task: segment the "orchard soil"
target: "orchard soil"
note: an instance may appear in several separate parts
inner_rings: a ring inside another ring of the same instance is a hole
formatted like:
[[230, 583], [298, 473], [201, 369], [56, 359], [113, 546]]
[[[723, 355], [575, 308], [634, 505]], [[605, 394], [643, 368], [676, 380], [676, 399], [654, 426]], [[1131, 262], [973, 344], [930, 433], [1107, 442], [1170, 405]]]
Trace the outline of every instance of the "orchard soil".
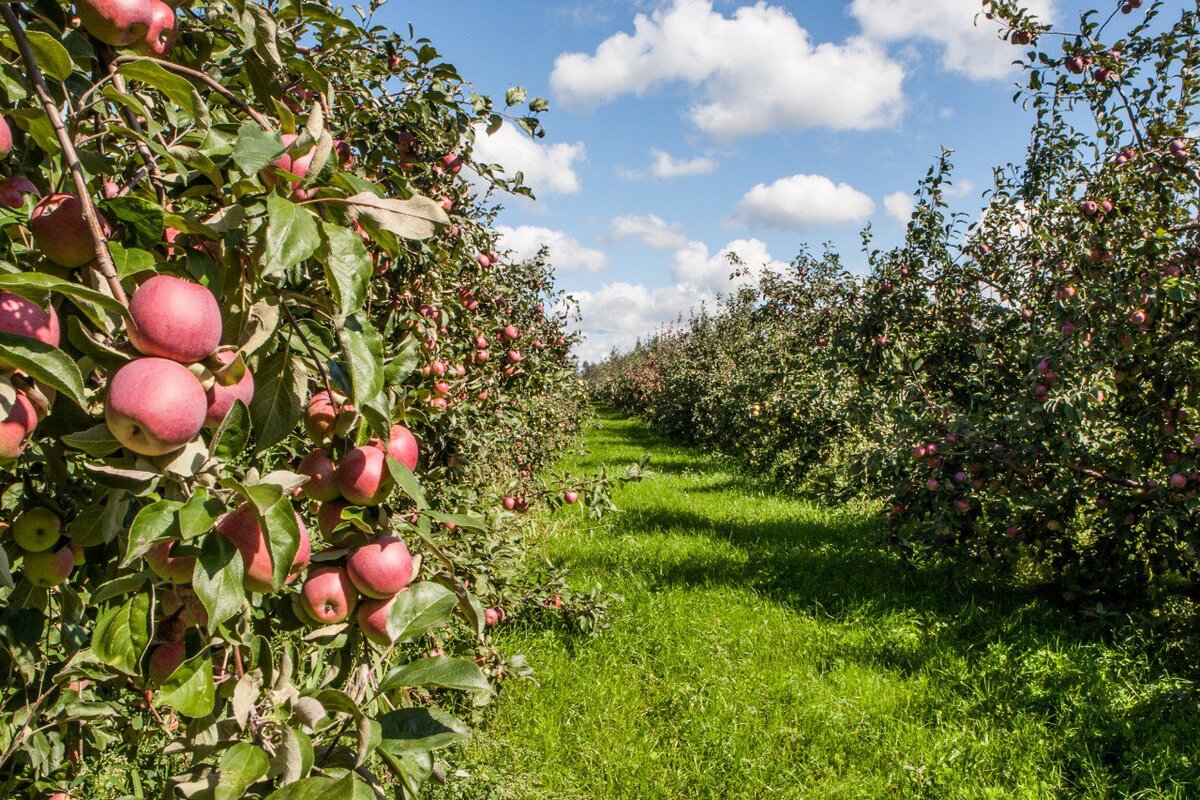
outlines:
[[1036, 598], [906, 568], [880, 545], [879, 521], [863, 506], [825, 507], [779, 496], [769, 484], [737, 473], [723, 460], [661, 440], [645, 425], [603, 411], [587, 435], [590, 453], [569, 467], [618, 466], [650, 453], [653, 479], [625, 488], [616, 499], [622, 511], [596, 523], [569, 509], [558, 512], [542, 547], [545, 556], [570, 568], [579, 589], [598, 584], [615, 596], [609, 631], [591, 640], [518, 619], [499, 626], [499, 647], [528, 655], [538, 682], [510, 681], [483, 730], [450, 758], [450, 785], [432, 790], [438, 800], [632, 798], [1071, 798], [1200, 796], [1200, 716], [1193, 676], [1178, 668], [1167, 645], [1130, 625], [1090, 624]]

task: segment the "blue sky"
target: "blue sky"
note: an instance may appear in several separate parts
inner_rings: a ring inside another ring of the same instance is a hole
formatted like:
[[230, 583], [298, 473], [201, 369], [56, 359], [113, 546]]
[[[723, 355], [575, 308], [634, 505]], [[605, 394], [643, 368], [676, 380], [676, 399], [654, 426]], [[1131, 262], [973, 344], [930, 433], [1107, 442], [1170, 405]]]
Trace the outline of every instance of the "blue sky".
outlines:
[[[801, 245], [832, 241], [851, 265], [862, 265], [859, 232], [869, 221], [881, 245], [895, 244], [903, 234], [905, 202], [942, 147], [954, 148], [960, 208], [976, 214], [995, 165], [1022, 158], [1031, 119], [1010, 101], [1018, 72], [1008, 64], [1023, 51], [1000, 42], [985, 20], [975, 27], [976, 0], [834, 0], [758, 3], [718, 0], [607, 0], [552, 2], [537, 0], [443, 0], [437, 3], [395, 2], [379, 11], [377, 21], [402, 32], [410, 22], [480, 91], [498, 98], [513, 84], [551, 100], [546, 140], [520, 140], [515, 128], [481, 144], [482, 156], [524, 171], [540, 197], [536, 204], [510, 199], [500, 219], [506, 245], [525, 255], [546, 241], [559, 272], [559, 284], [580, 299], [587, 342], [578, 352], [593, 361], [729, 287], [723, 253], [732, 248], [754, 265], [790, 260]], [[1026, 0], [1044, 18], [1068, 22], [1083, 4], [1074, 0]]]

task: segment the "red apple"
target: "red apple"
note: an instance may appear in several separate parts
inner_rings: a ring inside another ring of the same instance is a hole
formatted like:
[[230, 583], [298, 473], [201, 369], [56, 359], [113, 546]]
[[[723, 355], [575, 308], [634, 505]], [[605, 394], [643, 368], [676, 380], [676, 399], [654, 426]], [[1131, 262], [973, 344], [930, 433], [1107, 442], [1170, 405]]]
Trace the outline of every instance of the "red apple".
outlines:
[[155, 545], [145, 554], [145, 560], [152, 571], [161, 578], [176, 584], [191, 584], [196, 561], [195, 556], [175, 556], [171, 555], [178, 541], [168, 540]]
[[[214, 429], [220, 426], [236, 401], [241, 400], [247, 407], [253, 399], [255, 388], [252, 372], [247, 368], [237, 382], [231, 385], [222, 385], [218, 379], [206, 390], [207, 409], [205, 426]], [[237, 357], [236, 353], [227, 351], [218, 354], [215, 358], [226, 364], [231, 363]]]
[[5, 158], [10, 154], [13, 143], [12, 133], [6, 117], [0, 116], [0, 159]]
[[417, 441], [411, 431], [405, 427], [397, 424], [391, 427], [387, 445], [387, 456], [405, 465], [410, 471], [415, 470], [419, 459], [419, 450]]
[[12, 463], [20, 456], [26, 446], [28, 437], [38, 423], [38, 416], [35, 407], [23, 392], [17, 392], [15, 402], [7, 417], [0, 424], [0, 465]]
[[354, 550], [347, 562], [347, 572], [350, 579], [361, 593], [371, 598], [382, 599], [396, 594], [409, 584], [413, 576], [413, 565], [412, 558], [404, 542], [397, 537], [385, 536]]
[[[29, 227], [35, 243], [44, 256], [63, 267], [77, 268], [95, 259], [97, 243], [90, 230], [83, 215], [83, 207], [79, 198], [69, 194], [54, 194], [42, 199], [32, 211]], [[111, 231], [106, 220], [100, 216], [101, 231], [105, 238], [111, 237]]]
[[[316, 153], [315, 145], [302, 155], [293, 157], [286, 152], [273, 162], [273, 166], [298, 177], [290, 183], [293, 195], [298, 199], [307, 199], [315, 194], [315, 190], [304, 190], [300, 188]], [[264, 170], [262, 174], [263, 182], [270, 188], [274, 188], [277, 184], [277, 177], [269, 170]], [[283, 134], [281, 138], [285, 147], [290, 147], [299, 137], [295, 134]]]
[[314, 622], [322, 624], [332, 624], [344, 621], [349, 617], [358, 600], [358, 592], [351, 583], [345, 570], [337, 566], [327, 565], [317, 567], [310, 572], [301, 590], [301, 602], [304, 609]]
[[40, 190], [27, 178], [20, 175], [15, 175], [0, 181], [0, 203], [14, 209], [21, 208], [24, 204], [23, 194], [32, 194], [36, 196], [40, 195]]
[[151, 685], [162, 685], [185, 660], [185, 644], [181, 641], [171, 641], [158, 644], [151, 654], [148, 664], [148, 675]]
[[461, 171], [463, 164], [463, 156], [456, 154], [448, 154], [442, 158], [442, 164], [447, 172], [453, 174], [457, 174]]
[[198, 362], [212, 354], [220, 344], [222, 333], [222, 317], [216, 298], [209, 289], [197, 283], [166, 274], [159, 274], [147, 280], [137, 288], [130, 299], [129, 307], [132, 324], [129, 328], [129, 337], [134, 347], [144, 354], [186, 363]]
[[37, 587], [48, 588], [55, 587], [65, 582], [74, 568], [74, 555], [69, 546], [38, 552], [25, 552], [23, 572], [26, 578]]
[[315, 449], [302, 459], [297, 469], [299, 473], [307, 476], [311, 479], [300, 488], [306, 498], [318, 501], [331, 501], [340, 497], [340, 492], [334, 477], [336, 468], [334, 462], [323, 449]]
[[332, 436], [336, 428], [340, 415], [353, 412], [353, 406], [344, 402], [335, 403], [335, 398], [326, 390], [321, 390], [313, 395], [306, 407], [304, 421], [305, 428], [310, 437], [315, 443], [320, 444]]
[[181, 447], [198, 434], [205, 422], [208, 404], [204, 389], [195, 376], [188, 369], [177, 362], [161, 358], [141, 358], [126, 364], [110, 379], [105, 406], [105, 417], [111, 433], [126, 448], [136, 453], [151, 456], [163, 455]]
[[578, 493], [574, 491], [567, 491], [564, 495], [564, 500], [569, 504], [575, 504], [578, 500]]
[[[60, 326], [57, 313], [51, 304], [44, 308], [33, 302], [10, 292], [0, 290], [0, 332], [36, 340], [55, 347], [60, 343]], [[0, 369], [12, 369], [11, 365], [0, 359]]]
[[[241, 552], [244, 568], [244, 586], [249, 591], [267, 593], [273, 591], [271, 556], [254, 507], [247, 502], [234, 511], [227, 514], [217, 523], [216, 530], [233, 544]], [[299, 547], [285, 583], [290, 584], [307, 566], [311, 556], [311, 543], [304, 523], [297, 513], [296, 519], [300, 534]]]
[[365, 637], [370, 641], [383, 647], [391, 645], [392, 641], [387, 629], [387, 619], [399, 593], [382, 599], [366, 598], [360, 603], [356, 614], [357, 622]]
[[161, 592], [161, 606], [164, 617], [174, 616], [178, 612], [178, 620], [186, 627], [198, 626], [205, 628], [208, 624], [208, 613], [202, 602], [189, 586], [175, 585]]
[[327, 541], [336, 544], [344, 540], [347, 536], [335, 534], [335, 529], [343, 522], [342, 515], [343, 510], [350, 507], [350, 504], [340, 499], [334, 499], [321, 503], [318, 512], [318, 529]]
[[335, 475], [338, 487], [343, 497], [350, 502], [357, 505], [370, 506], [378, 505], [385, 499], [392, 489], [393, 481], [386, 465], [386, 457], [382, 446], [368, 445], [353, 449], [346, 454], [337, 468]]
[[149, 0], [151, 11], [150, 22], [145, 36], [136, 43], [136, 49], [143, 54], [161, 57], [170, 53], [174, 46], [178, 35], [177, 21], [174, 8], [161, 0]]
[[520, 338], [520, 330], [514, 326], [510, 325], [504, 328], [502, 332], [504, 337], [510, 340], [516, 340]]
[[149, 0], [76, 0], [76, 6], [79, 18], [84, 28], [97, 39], [115, 47], [122, 47], [134, 44], [145, 36], [153, 21], [153, 9]]

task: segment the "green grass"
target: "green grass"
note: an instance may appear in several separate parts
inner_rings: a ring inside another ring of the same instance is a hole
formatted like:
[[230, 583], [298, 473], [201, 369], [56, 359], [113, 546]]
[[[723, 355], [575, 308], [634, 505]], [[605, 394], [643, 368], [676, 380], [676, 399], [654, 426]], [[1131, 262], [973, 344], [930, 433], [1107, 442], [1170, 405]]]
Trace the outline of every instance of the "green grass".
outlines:
[[598, 582], [624, 599], [612, 608], [612, 630], [593, 640], [516, 622], [499, 633], [502, 650], [527, 654], [539, 683], [510, 682], [473, 744], [451, 755], [448, 786], [434, 793], [439, 799], [888, 798], [1200, 797], [1200, 714], [1193, 685], [1160, 665], [1152, 649], [1134, 635], [1101, 636], [1035, 599], [949, 583], [942, 577], [910, 573], [879, 547], [872, 519], [862, 508], [829, 509], [785, 497], [696, 450], [670, 445], [636, 422], [602, 414], [600, 426], [587, 434], [590, 453], [573, 467], [620, 466], [650, 452], [655, 479], [626, 488], [617, 499], [623, 511], [597, 524], [569, 514], [543, 545], [549, 558], [568, 565], [581, 589]]

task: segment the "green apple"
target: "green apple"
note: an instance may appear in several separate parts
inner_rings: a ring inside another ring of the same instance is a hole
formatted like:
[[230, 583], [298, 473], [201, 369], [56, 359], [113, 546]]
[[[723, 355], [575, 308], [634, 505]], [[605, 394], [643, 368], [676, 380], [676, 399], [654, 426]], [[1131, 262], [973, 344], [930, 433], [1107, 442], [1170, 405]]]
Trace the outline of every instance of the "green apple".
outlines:
[[51, 509], [39, 506], [26, 511], [14, 523], [12, 529], [13, 538], [20, 547], [28, 552], [35, 553], [47, 551], [57, 542], [61, 534], [61, 520]]
[[55, 587], [63, 583], [69, 576], [74, 568], [74, 554], [69, 546], [65, 546], [56, 550], [50, 550], [39, 552], [26, 552], [24, 556], [24, 565], [23, 572], [25, 577], [36, 586], [47, 588]]

